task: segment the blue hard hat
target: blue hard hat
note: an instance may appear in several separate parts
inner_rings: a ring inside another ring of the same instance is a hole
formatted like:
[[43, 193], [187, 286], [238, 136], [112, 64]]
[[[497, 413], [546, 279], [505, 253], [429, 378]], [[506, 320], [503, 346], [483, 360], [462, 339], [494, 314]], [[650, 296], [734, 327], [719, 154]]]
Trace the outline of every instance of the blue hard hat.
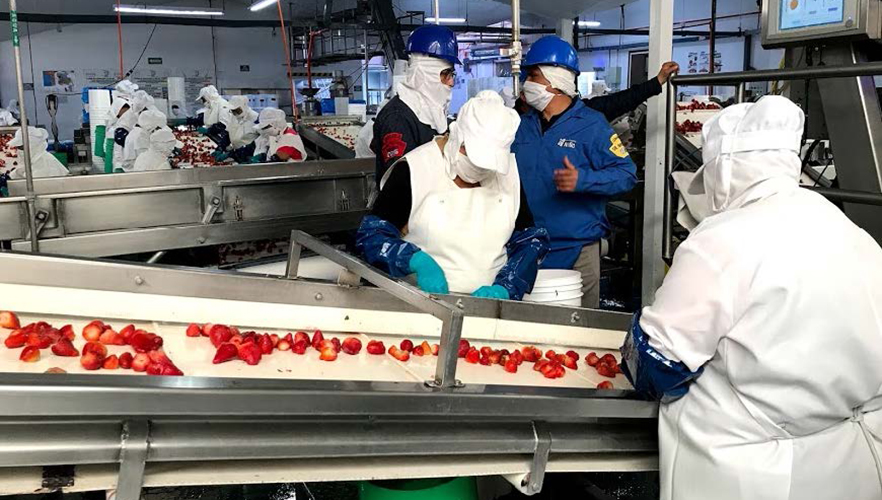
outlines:
[[408, 40], [406, 49], [409, 54], [416, 53], [443, 59], [453, 64], [462, 64], [458, 58], [458, 46], [455, 34], [450, 28], [433, 24], [421, 26], [413, 31]]
[[573, 46], [560, 37], [553, 35], [547, 35], [534, 42], [528, 52], [523, 63], [524, 68], [537, 65], [550, 65], [563, 67], [572, 71], [579, 75], [579, 61], [577, 53]]

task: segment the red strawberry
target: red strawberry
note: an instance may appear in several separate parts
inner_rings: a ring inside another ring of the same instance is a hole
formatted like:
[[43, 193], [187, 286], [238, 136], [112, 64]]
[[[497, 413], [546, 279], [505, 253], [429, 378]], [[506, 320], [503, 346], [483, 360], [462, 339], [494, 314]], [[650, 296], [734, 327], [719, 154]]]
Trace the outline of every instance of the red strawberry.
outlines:
[[295, 341], [292, 334], [290, 332], [281, 339], [287, 342], [291, 345], [292, 345], [296, 342]]
[[150, 364], [150, 360], [149, 356], [145, 353], [139, 353], [134, 356], [132, 363], [132, 369], [137, 372], [145, 372], [147, 368]]
[[291, 350], [291, 344], [286, 340], [282, 339], [282, 341], [281, 339], [276, 347], [279, 351], [286, 351]]
[[119, 358], [115, 355], [111, 355], [105, 359], [102, 366], [105, 369], [111, 370], [119, 368]]
[[516, 363], [510, 356], [509, 359], [504, 363], [503, 367], [506, 372], [512, 373], [516, 373], [518, 369], [518, 363]]
[[40, 358], [40, 350], [38, 347], [30, 346], [26, 346], [22, 351], [20, 355], [20, 360], [24, 362], [37, 362]]
[[278, 344], [280, 340], [280, 337], [276, 334], [271, 334], [270, 337], [273, 347], [276, 347]]
[[68, 325], [63, 326], [60, 331], [63, 336], [67, 339], [72, 341], [76, 338], [73, 330], [72, 325], [68, 324]]
[[103, 363], [103, 358], [95, 353], [91, 352], [89, 353], [84, 353], [80, 360], [81, 365], [84, 369], [89, 370], [97, 370], [101, 368]]
[[209, 323], [205, 323], [202, 327], [201, 332], [202, 330], [202, 336], [209, 336], [211, 329], [214, 325], [215, 324]]
[[545, 357], [550, 360], [556, 360], [557, 358], [557, 353], [553, 350], [549, 350], [545, 352]]
[[545, 365], [546, 365], [550, 362], [549, 361], [544, 359], [539, 359], [541, 360], [536, 361], [533, 366], [534, 371], [539, 371], [541, 372]]
[[129, 338], [129, 343], [136, 352], [141, 353], [145, 353], [154, 349], [154, 342], [147, 332], [137, 331]]
[[321, 342], [325, 339], [321, 330], [315, 330], [311, 341], [311, 345], [316, 349], [318, 350], [320, 348]]
[[575, 358], [568, 355], [561, 355], [559, 361], [568, 369], [577, 370], [577, 365], [576, 360], [579, 358]]
[[499, 352], [501, 356], [510, 356], [511, 353], [510, 353], [508, 349], [500, 349]]
[[599, 383], [598, 383], [596, 387], [598, 389], [602, 389], [606, 390], [610, 389], [614, 389], [612, 382], [608, 381], [603, 381]]
[[271, 354], [274, 348], [271, 337], [267, 334], [263, 334], [258, 341], [258, 346], [262, 354], [266, 355]]
[[510, 360], [514, 361], [517, 365], [521, 365], [524, 361], [524, 357], [521, 351], [517, 350], [515, 350], [511, 353], [510, 358]]
[[234, 344], [230, 343], [222, 343], [218, 348], [212, 362], [214, 364], [219, 364], [231, 360], [238, 358], [238, 348]]
[[471, 346], [468, 340], [464, 339], [460, 339], [458, 350], [458, 358], [465, 358], [469, 351]]
[[52, 353], [58, 356], [71, 357], [79, 356], [79, 352], [74, 346], [71, 341], [66, 338], [62, 338], [56, 343], [52, 346]]
[[83, 328], [82, 335], [84, 339], [90, 342], [95, 342], [99, 341], [100, 336], [105, 329], [105, 325], [101, 322], [96, 320], [90, 323]]
[[170, 365], [161, 365], [161, 371], [160, 375], [167, 376], [182, 376], [185, 374], [178, 368], [174, 364]]
[[250, 343], [244, 343], [238, 347], [238, 357], [249, 365], [256, 365], [260, 362], [262, 355], [262, 351], [256, 344]]
[[51, 339], [39, 333], [33, 332], [28, 335], [26, 345], [30, 347], [34, 347], [40, 349], [48, 348], [52, 343]]
[[85, 356], [87, 354], [94, 354], [99, 357], [102, 362], [107, 355], [107, 348], [102, 344], [98, 342], [87, 342], [84, 346], [81, 353]]
[[154, 350], [147, 353], [151, 361], [151, 363], [155, 363], [163, 365], [173, 365], [172, 361], [168, 357], [162, 350]]
[[606, 354], [605, 354], [600, 358], [601, 362], [609, 363], [613, 363], [613, 364], [617, 363], [617, 360], [613, 354], [609, 353], [608, 353]]
[[432, 355], [437, 356], [439, 355], [440, 348], [439, 344], [432, 344], [431, 351], [432, 349]]
[[309, 336], [309, 335], [304, 332], [300, 331], [297, 331], [294, 337], [294, 343], [296, 343], [301, 340], [306, 342], [306, 343], [311, 345], [311, 340]]
[[427, 356], [431, 354], [432, 348], [431, 344], [428, 343], [428, 341], [423, 341], [421, 345], [424, 355], [428, 355]]
[[45, 337], [49, 339], [51, 342], [53, 344], [65, 337], [60, 331], [54, 328], [51, 328], [44, 333]]
[[100, 342], [106, 345], [126, 345], [126, 341], [120, 334], [109, 328], [103, 332], [99, 338]]
[[408, 339], [405, 339], [401, 341], [400, 345], [400, 349], [408, 352], [412, 352], [414, 347], [414, 345], [412, 341]]
[[19, 319], [15, 313], [10, 311], [0, 311], [0, 328], [13, 329], [17, 329], [21, 327]]
[[482, 356], [489, 356], [493, 351], [494, 350], [490, 347], [489, 346], [485, 346], [481, 347], [480, 352]]
[[491, 365], [491, 361], [489, 355], [484, 355], [482, 354], [478, 362], [482, 365], [487, 366]]
[[340, 351], [342, 347], [341, 341], [336, 337], [335, 337], [331, 339], [331, 342], [335, 350], [335, 351], [340, 352]]
[[501, 364], [501, 360], [503, 355], [501, 351], [494, 351], [489, 354], [488, 358], [489, 358], [491, 364]]
[[129, 352], [125, 352], [119, 356], [119, 367], [123, 369], [128, 369], [132, 368], [133, 360], [133, 355]]
[[615, 378], [616, 374], [614, 369], [607, 364], [602, 362], [599, 362], [596, 367], [597, 373], [605, 377], [611, 378]]
[[366, 350], [369, 354], [376, 355], [383, 355], [386, 351], [385, 347], [382, 341], [370, 340], [367, 345]]
[[521, 351], [523, 356], [524, 361], [531, 362], [535, 362], [539, 360], [539, 356], [537, 354], [537, 349], [532, 346], [524, 346]]
[[194, 323], [189, 325], [186, 330], [186, 337], [200, 337], [202, 334], [200, 325]]
[[423, 347], [420, 345], [413, 348], [412, 353], [413, 355], [422, 357], [425, 353]]
[[333, 361], [337, 359], [337, 352], [335, 348], [331, 345], [332, 346], [327, 346], [323, 347], [320, 351], [320, 359], [324, 361]]
[[308, 342], [301, 340], [294, 343], [291, 348], [291, 351], [296, 354], [301, 355], [305, 354], [306, 351], [309, 346]]
[[586, 356], [585, 360], [588, 365], [593, 367], [598, 365], [597, 364], [599, 363], [600, 359], [595, 352], [591, 352]]
[[233, 344], [237, 346], [240, 345], [245, 342], [244, 338], [240, 335], [236, 335], [234, 334], [230, 339], [228, 342]]
[[389, 354], [394, 358], [399, 361], [404, 362], [408, 361], [410, 357], [410, 353], [406, 351], [402, 350], [397, 347], [393, 345], [389, 349]]
[[213, 325], [209, 332], [209, 337], [212, 344], [217, 347], [221, 344], [229, 341], [233, 334], [229, 327], [225, 325], [221, 325]]
[[576, 351], [570, 350], [566, 352], [566, 356], [573, 358], [575, 360], [579, 360], [580, 358], [580, 356]]
[[20, 330], [15, 330], [9, 334], [5, 341], [6, 348], [17, 348], [21, 347], [25, 345], [27, 341], [28, 335]]
[[350, 355], [355, 355], [359, 353], [362, 347], [362, 343], [358, 338], [354, 337], [348, 337], [343, 341], [342, 346], [342, 351]]
[[465, 357], [465, 361], [469, 363], [474, 364], [478, 363], [480, 358], [480, 353], [475, 347], [471, 347], [467, 353]]
[[148, 375], [152, 375], [157, 376], [162, 374], [163, 366], [162, 364], [155, 363], [151, 363], [147, 365], [146, 372]]

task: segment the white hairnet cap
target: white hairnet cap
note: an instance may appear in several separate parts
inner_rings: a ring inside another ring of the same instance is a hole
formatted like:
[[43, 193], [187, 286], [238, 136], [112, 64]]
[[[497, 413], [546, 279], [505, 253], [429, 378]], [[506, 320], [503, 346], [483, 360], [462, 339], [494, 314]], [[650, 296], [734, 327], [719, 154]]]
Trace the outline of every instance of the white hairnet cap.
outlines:
[[139, 115], [138, 120], [138, 125], [144, 129], [153, 129], [167, 124], [167, 118], [165, 114], [157, 110], [149, 109]]
[[200, 89], [199, 94], [197, 98], [197, 102], [204, 98], [206, 100], [212, 100], [219, 97], [219, 93], [217, 89], [214, 85], [209, 85]]
[[233, 95], [229, 100], [230, 110], [240, 109], [244, 110], [248, 104], [248, 98], [243, 95]]
[[280, 131], [283, 131], [287, 126], [286, 116], [283, 110], [275, 108], [265, 108], [259, 113], [257, 129], [264, 129], [268, 124]]
[[111, 113], [114, 117], [118, 116], [120, 111], [126, 106], [130, 106], [129, 100], [122, 98], [114, 98], [111, 104]]
[[[29, 139], [32, 145], [36, 142], [43, 141], [48, 141], [49, 135], [48, 131], [44, 129], [29, 126], [28, 129]], [[14, 138], [7, 144], [11, 147], [18, 147], [23, 146], [23, 141], [20, 127], [16, 132]]]
[[131, 95], [137, 90], [138, 90], [139, 86], [126, 78], [115, 85], [115, 90], [122, 94]]
[[520, 122], [517, 112], [505, 106], [503, 99], [496, 91], [485, 90], [480, 92], [464, 104], [457, 115], [456, 128], [465, 145], [467, 157], [477, 166], [507, 175], [511, 161], [511, 146]]
[[177, 140], [172, 131], [168, 128], [164, 128], [153, 132], [150, 136], [150, 140], [151, 144], [162, 144], [175, 143], [175, 147], [179, 148], [183, 147], [183, 143]]

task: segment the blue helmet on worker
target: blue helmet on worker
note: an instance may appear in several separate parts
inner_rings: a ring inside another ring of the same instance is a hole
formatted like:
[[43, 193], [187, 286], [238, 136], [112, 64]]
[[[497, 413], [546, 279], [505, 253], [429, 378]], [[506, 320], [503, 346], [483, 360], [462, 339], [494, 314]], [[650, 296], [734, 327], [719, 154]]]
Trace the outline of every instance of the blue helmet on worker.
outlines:
[[563, 67], [573, 72], [577, 75], [580, 74], [578, 54], [572, 45], [560, 37], [553, 35], [548, 35], [541, 38], [531, 45], [522, 65], [526, 68], [539, 65], [546, 65]]
[[446, 60], [452, 64], [462, 64], [458, 57], [458, 45], [456, 37], [454, 33], [450, 28], [433, 24], [421, 26], [413, 31], [408, 40], [406, 49], [409, 54], [417, 53]]

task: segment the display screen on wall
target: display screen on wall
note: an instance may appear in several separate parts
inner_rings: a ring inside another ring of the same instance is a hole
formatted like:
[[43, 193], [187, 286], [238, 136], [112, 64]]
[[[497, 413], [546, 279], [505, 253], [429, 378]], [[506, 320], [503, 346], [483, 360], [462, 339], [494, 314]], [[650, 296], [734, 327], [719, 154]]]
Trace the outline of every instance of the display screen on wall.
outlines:
[[780, 22], [779, 26], [781, 30], [789, 30], [821, 25], [838, 23], [843, 21], [844, 0], [780, 0]]

